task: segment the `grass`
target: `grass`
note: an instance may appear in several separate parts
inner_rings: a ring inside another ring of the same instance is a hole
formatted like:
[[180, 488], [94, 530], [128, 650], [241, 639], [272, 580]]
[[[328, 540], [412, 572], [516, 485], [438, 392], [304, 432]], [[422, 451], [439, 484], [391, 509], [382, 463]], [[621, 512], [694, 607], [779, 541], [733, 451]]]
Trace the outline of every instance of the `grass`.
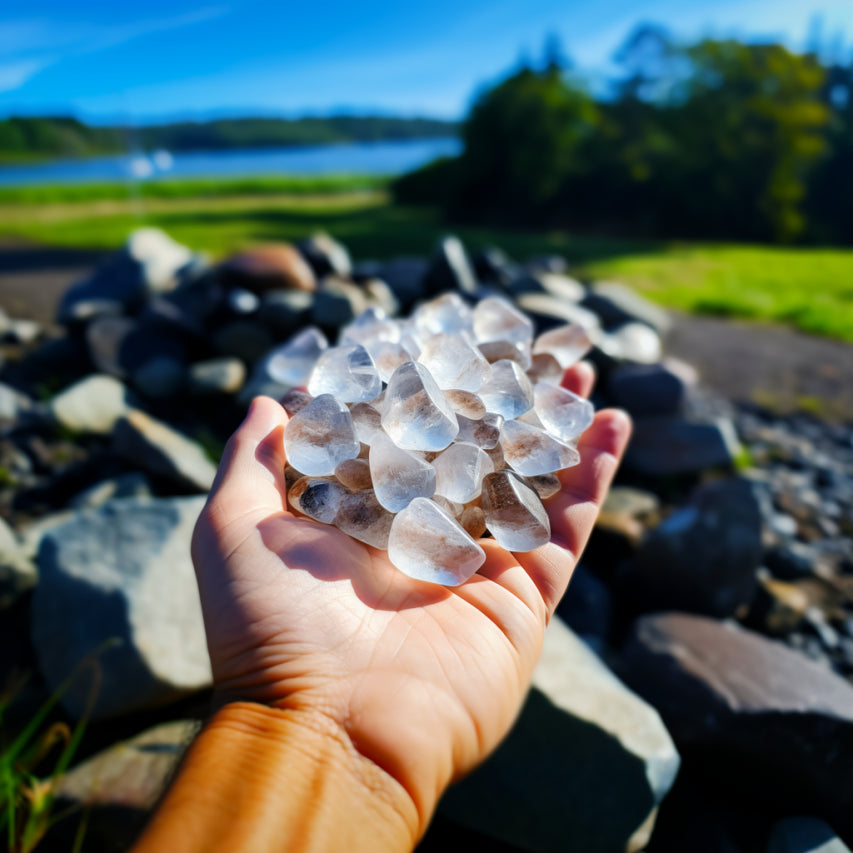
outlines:
[[[128, 199], [126, 184], [0, 189], [0, 235], [56, 246], [109, 249], [120, 245], [130, 231], [142, 225], [160, 226], [177, 240], [218, 257], [254, 242], [298, 239], [315, 230], [326, 230], [348, 245], [355, 258], [384, 258], [400, 254], [426, 254], [449, 228], [432, 209], [395, 207], [386, 196], [384, 179], [341, 176], [164, 181], [142, 184], [138, 195]], [[518, 232], [480, 228], [452, 228], [471, 249], [495, 244], [517, 259], [552, 251], [567, 256], [580, 278], [623, 280], [659, 303], [692, 312], [710, 313], [792, 325], [805, 331], [853, 342], [853, 250], [620, 240], [554, 232]]]

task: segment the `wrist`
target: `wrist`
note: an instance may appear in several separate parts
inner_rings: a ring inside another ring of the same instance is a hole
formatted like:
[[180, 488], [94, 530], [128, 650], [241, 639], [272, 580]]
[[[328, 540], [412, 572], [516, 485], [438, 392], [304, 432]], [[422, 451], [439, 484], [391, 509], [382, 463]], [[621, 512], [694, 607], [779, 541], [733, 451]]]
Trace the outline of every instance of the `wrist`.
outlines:
[[220, 708], [193, 744], [166, 798], [139, 843], [137, 853], [166, 849], [173, 840], [181, 839], [181, 850], [295, 850], [316, 851], [340, 849], [341, 838], [346, 836], [348, 850], [401, 851], [412, 849], [425, 828], [411, 796], [393, 777], [357, 751], [339, 724], [319, 713], [272, 708], [248, 702], [235, 702]]

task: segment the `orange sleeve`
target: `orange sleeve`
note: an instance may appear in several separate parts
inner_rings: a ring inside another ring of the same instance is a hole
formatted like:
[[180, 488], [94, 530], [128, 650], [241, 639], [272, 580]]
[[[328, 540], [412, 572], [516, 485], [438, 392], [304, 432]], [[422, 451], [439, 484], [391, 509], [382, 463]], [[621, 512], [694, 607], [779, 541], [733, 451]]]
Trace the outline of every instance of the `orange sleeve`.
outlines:
[[320, 716], [280, 710], [250, 703], [231, 703], [218, 712], [192, 744], [166, 796], [131, 853], [161, 853], [177, 849], [183, 853], [255, 851], [263, 852], [369, 851], [373, 853], [401, 853], [413, 850], [421, 830], [417, 809], [405, 789], [377, 765], [357, 753], [342, 731], [331, 721]]

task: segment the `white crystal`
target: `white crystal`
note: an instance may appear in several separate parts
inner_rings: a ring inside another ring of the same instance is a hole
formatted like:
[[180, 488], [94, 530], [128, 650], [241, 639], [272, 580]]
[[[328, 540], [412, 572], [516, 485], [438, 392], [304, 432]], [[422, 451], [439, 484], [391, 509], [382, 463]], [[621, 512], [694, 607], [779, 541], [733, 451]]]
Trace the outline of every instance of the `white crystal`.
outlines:
[[501, 415], [493, 413], [486, 413], [482, 418], [472, 419], [458, 414], [459, 432], [456, 440], [473, 443], [487, 451], [497, 446], [500, 439], [501, 431], [504, 419]]
[[288, 385], [303, 385], [307, 380], [319, 357], [328, 347], [328, 342], [323, 332], [314, 327], [308, 327], [271, 352], [267, 359], [266, 369], [268, 374], [274, 381]]
[[578, 464], [580, 458], [577, 450], [534, 426], [518, 421], [507, 421], [504, 425], [500, 442], [506, 463], [521, 475], [530, 476], [558, 471]]
[[534, 410], [543, 427], [552, 435], [567, 443], [576, 440], [592, 423], [594, 416], [594, 408], [588, 400], [564, 388], [547, 383], [538, 383], [534, 388]]
[[485, 552], [451, 515], [434, 502], [424, 498], [416, 498], [403, 510], [394, 517], [388, 544], [388, 556], [392, 563], [400, 570], [412, 578], [455, 587], [470, 578], [485, 561]]
[[483, 482], [482, 506], [488, 529], [498, 544], [510, 551], [521, 552], [529, 551], [550, 541], [550, 523], [544, 507], [536, 492], [511, 472], [505, 470], [488, 475]]
[[416, 497], [429, 497], [434, 493], [436, 485], [436, 471], [433, 466], [400, 448], [383, 432], [378, 432], [371, 443], [369, 457], [370, 473], [376, 497], [382, 506], [391, 512], [398, 512], [403, 509]]
[[343, 498], [348, 494], [348, 491], [338, 480], [305, 476], [295, 482], [288, 492], [288, 501], [296, 510], [313, 519], [328, 524], [333, 524]]
[[452, 501], [464, 504], [472, 500], [480, 494], [483, 477], [494, 470], [492, 461], [484, 451], [475, 444], [463, 442], [455, 442], [440, 454], [432, 463], [436, 476], [434, 491]]
[[320, 356], [311, 374], [308, 384], [308, 391], [316, 397], [322, 394], [331, 394], [343, 402], [371, 401], [382, 389], [382, 383], [374, 363], [366, 349], [359, 344], [345, 344], [325, 351]]
[[355, 436], [352, 419], [348, 408], [328, 393], [317, 397], [293, 416], [287, 424], [284, 434], [285, 454], [290, 464], [305, 475], [326, 476], [333, 474], [337, 465], [346, 459], [357, 457], [361, 447]]
[[483, 355], [462, 336], [457, 334], [435, 334], [425, 341], [418, 361], [426, 367], [441, 389], [457, 389], [475, 392], [486, 382], [490, 375], [491, 369]]
[[534, 328], [531, 320], [508, 301], [497, 297], [489, 297], [480, 301], [475, 307], [473, 313], [473, 323], [474, 333], [478, 342], [504, 340], [516, 344], [528, 345], [533, 337]]
[[457, 435], [459, 428], [455, 413], [428, 370], [421, 363], [409, 362], [397, 368], [389, 381], [385, 397], [385, 410], [382, 416], [382, 424], [385, 431], [399, 447], [408, 450], [438, 451], [447, 447]]
[[501, 360], [492, 365], [492, 375], [489, 381], [479, 389], [478, 394], [485, 404], [488, 411], [499, 414], [508, 419], [513, 419], [527, 411], [533, 406], [534, 398], [532, 385], [524, 372], [516, 362]]
[[471, 310], [465, 302], [455, 293], [447, 293], [425, 303], [418, 307], [414, 313], [413, 318], [418, 330], [423, 334], [427, 336], [435, 334], [467, 331], [472, 329], [473, 319]]
[[533, 354], [550, 354], [558, 361], [561, 367], [565, 369], [579, 361], [591, 350], [593, 343], [586, 328], [580, 324], [566, 324], [539, 335], [533, 343]]

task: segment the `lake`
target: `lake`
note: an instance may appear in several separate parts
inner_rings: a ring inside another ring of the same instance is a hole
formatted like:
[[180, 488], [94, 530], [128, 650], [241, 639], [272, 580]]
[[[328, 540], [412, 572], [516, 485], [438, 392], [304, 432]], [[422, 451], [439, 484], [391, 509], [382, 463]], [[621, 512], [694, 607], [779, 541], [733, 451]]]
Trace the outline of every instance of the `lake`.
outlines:
[[0, 186], [64, 183], [108, 182], [132, 179], [154, 180], [173, 177], [214, 177], [281, 174], [356, 174], [393, 175], [412, 170], [438, 157], [458, 154], [461, 149], [461, 142], [454, 137], [418, 140], [362, 143], [316, 146], [197, 152], [154, 152], [149, 156], [129, 155], [51, 161], [34, 164], [0, 166]]

